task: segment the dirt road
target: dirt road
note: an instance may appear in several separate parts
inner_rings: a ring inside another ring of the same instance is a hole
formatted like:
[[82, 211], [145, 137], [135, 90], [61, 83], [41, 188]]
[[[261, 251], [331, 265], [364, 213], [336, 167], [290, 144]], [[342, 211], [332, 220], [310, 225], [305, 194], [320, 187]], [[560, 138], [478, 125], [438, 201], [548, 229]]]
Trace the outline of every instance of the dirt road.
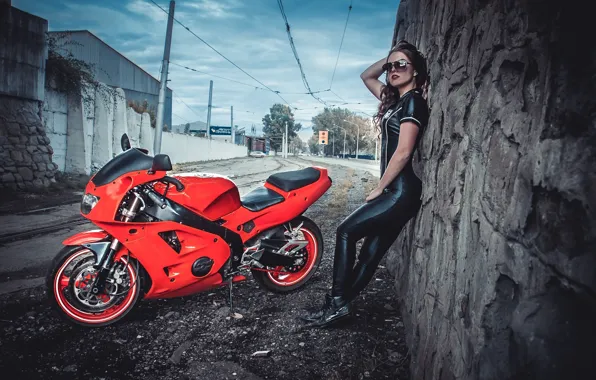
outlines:
[[[48, 308], [42, 286], [0, 296], [0, 372], [11, 378], [44, 379], [86, 378], [91, 379], [251, 379], [408, 379], [408, 358], [403, 335], [403, 325], [397, 310], [397, 301], [392, 290], [393, 280], [382, 266], [356, 305], [357, 317], [333, 329], [319, 330], [301, 330], [302, 323], [296, 319], [305, 309], [320, 305], [330, 284], [335, 230], [342, 219], [360, 204], [377, 179], [366, 172], [340, 167], [328, 166], [335, 185], [305, 214], [317, 222], [324, 233], [325, 251], [320, 268], [306, 287], [287, 295], [273, 294], [260, 289], [252, 278], [234, 288], [234, 316], [226, 305], [226, 288], [193, 296], [168, 300], [144, 302], [122, 323], [102, 329], [87, 330], [65, 324]], [[252, 357], [253, 353], [262, 350], [270, 351], [266, 357]]]

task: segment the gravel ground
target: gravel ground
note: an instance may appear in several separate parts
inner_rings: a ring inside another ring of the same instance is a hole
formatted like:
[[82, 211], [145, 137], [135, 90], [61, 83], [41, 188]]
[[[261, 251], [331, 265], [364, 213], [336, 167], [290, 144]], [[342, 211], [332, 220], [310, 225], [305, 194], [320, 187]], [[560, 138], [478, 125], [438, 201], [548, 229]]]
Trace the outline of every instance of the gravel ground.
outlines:
[[[234, 312], [227, 307], [227, 288], [183, 298], [142, 302], [123, 322], [101, 329], [85, 329], [64, 324], [47, 306], [44, 289], [39, 288], [22, 291], [0, 297], [0, 372], [4, 378], [41, 379], [84, 378], [91, 379], [274, 379], [409, 379], [408, 358], [396, 297], [392, 289], [393, 280], [382, 265], [364, 293], [355, 303], [356, 317], [333, 328], [325, 329], [305, 329], [297, 318], [305, 310], [321, 304], [330, 285], [336, 227], [343, 218], [361, 203], [377, 180], [366, 172], [331, 165], [330, 172], [334, 182], [331, 190], [305, 213], [319, 225], [325, 238], [325, 253], [318, 271], [306, 286], [292, 294], [278, 295], [263, 290], [251, 279], [234, 287]], [[252, 356], [257, 351], [270, 351], [266, 355], [259, 357]]]

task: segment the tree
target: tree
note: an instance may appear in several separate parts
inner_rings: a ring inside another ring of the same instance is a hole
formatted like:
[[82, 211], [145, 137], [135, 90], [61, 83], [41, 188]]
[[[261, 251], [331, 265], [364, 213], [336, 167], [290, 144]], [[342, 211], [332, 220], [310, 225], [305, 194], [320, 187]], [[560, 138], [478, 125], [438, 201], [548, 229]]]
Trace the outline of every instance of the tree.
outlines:
[[319, 140], [317, 135], [312, 135], [308, 141], [308, 146], [311, 154], [318, 155], [320, 151], [320, 149]]
[[295, 155], [301, 153], [306, 149], [306, 145], [297, 134], [296, 136], [290, 139], [289, 148], [289, 152], [293, 153]]
[[329, 155], [342, 155], [344, 150], [344, 135], [345, 141], [346, 154], [356, 154], [356, 140], [358, 136], [358, 148], [360, 155], [370, 149], [372, 141], [372, 150], [374, 153], [374, 139], [370, 137], [374, 132], [368, 120], [359, 116], [347, 109], [337, 108], [330, 109], [326, 108], [322, 112], [312, 118], [314, 136], [318, 139], [318, 133], [321, 129], [329, 131], [329, 141], [328, 145], [324, 147], [324, 152]]
[[190, 123], [186, 123], [185, 125], [184, 132], [186, 134], [188, 134], [190, 130]]
[[264, 125], [263, 130], [265, 137], [271, 139], [271, 147], [276, 152], [281, 149], [282, 141], [282, 137], [285, 132], [285, 123], [287, 123], [289, 138], [293, 138], [302, 127], [300, 123], [295, 123], [294, 116], [289, 107], [281, 104], [274, 104], [270, 109], [270, 114], [265, 115], [262, 120]]

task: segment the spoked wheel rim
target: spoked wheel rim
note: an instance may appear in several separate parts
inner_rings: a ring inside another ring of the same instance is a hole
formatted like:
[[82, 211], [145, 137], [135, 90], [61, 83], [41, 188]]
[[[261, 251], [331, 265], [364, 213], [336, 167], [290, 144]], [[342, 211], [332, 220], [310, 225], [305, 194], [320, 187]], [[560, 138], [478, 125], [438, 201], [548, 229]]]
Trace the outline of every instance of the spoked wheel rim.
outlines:
[[[79, 322], [86, 324], [101, 324], [115, 320], [124, 314], [133, 305], [139, 290], [139, 286], [135, 269], [126, 259], [122, 258], [119, 263], [125, 268], [130, 285], [126, 293], [117, 295], [101, 293], [95, 296], [91, 296], [86, 292], [86, 288], [94, 276], [92, 265], [95, 260], [92, 252], [86, 249], [79, 251], [68, 257], [57, 271], [53, 281], [54, 295], [59, 307], [70, 317]], [[109, 285], [116, 292], [123, 293], [117, 285]]]
[[280, 266], [276, 267], [273, 271], [269, 271], [267, 274], [270, 280], [277, 285], [282, 286], [292, 286], [304, 280], [312, 270], [319, 254], [319, 248], [314, 233], [304, 227], [299, 230], [303, 234], [304, 238], [308, 243], [304, 248], [306, 255], [306, 261], [297, 272], [287, 272], [285, 267]]

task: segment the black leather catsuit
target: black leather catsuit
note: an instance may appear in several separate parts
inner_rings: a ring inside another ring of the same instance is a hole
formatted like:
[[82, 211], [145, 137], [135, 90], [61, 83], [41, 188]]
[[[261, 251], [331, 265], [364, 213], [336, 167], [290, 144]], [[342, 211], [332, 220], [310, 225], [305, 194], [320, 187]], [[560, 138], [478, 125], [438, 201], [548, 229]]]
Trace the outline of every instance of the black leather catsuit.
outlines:
[[[371, 279], [382, 258], [398, 236], [405, 225], [417, 212], [421, 205], [422, 182], [413, 171], [411, 158], [398, 175], [380, 196], [361, 206], [345, 219], [338, 228], [334, 263], [332, 296], [339, 296], [351, 300], [363, 290]], [[382, 134], [381, 173], [382, 177], [392, 156], [398, 145], [401, 122], [410, 121], [420, 126], [414, 150], [418, 147], [421, 136], [428, 123], [429, 109], [420, 89], [413, 89], [402, 96], [385, 114], [381, 123]], [[355, 268], [356, 244], [361, 238], [365, 238]]]

